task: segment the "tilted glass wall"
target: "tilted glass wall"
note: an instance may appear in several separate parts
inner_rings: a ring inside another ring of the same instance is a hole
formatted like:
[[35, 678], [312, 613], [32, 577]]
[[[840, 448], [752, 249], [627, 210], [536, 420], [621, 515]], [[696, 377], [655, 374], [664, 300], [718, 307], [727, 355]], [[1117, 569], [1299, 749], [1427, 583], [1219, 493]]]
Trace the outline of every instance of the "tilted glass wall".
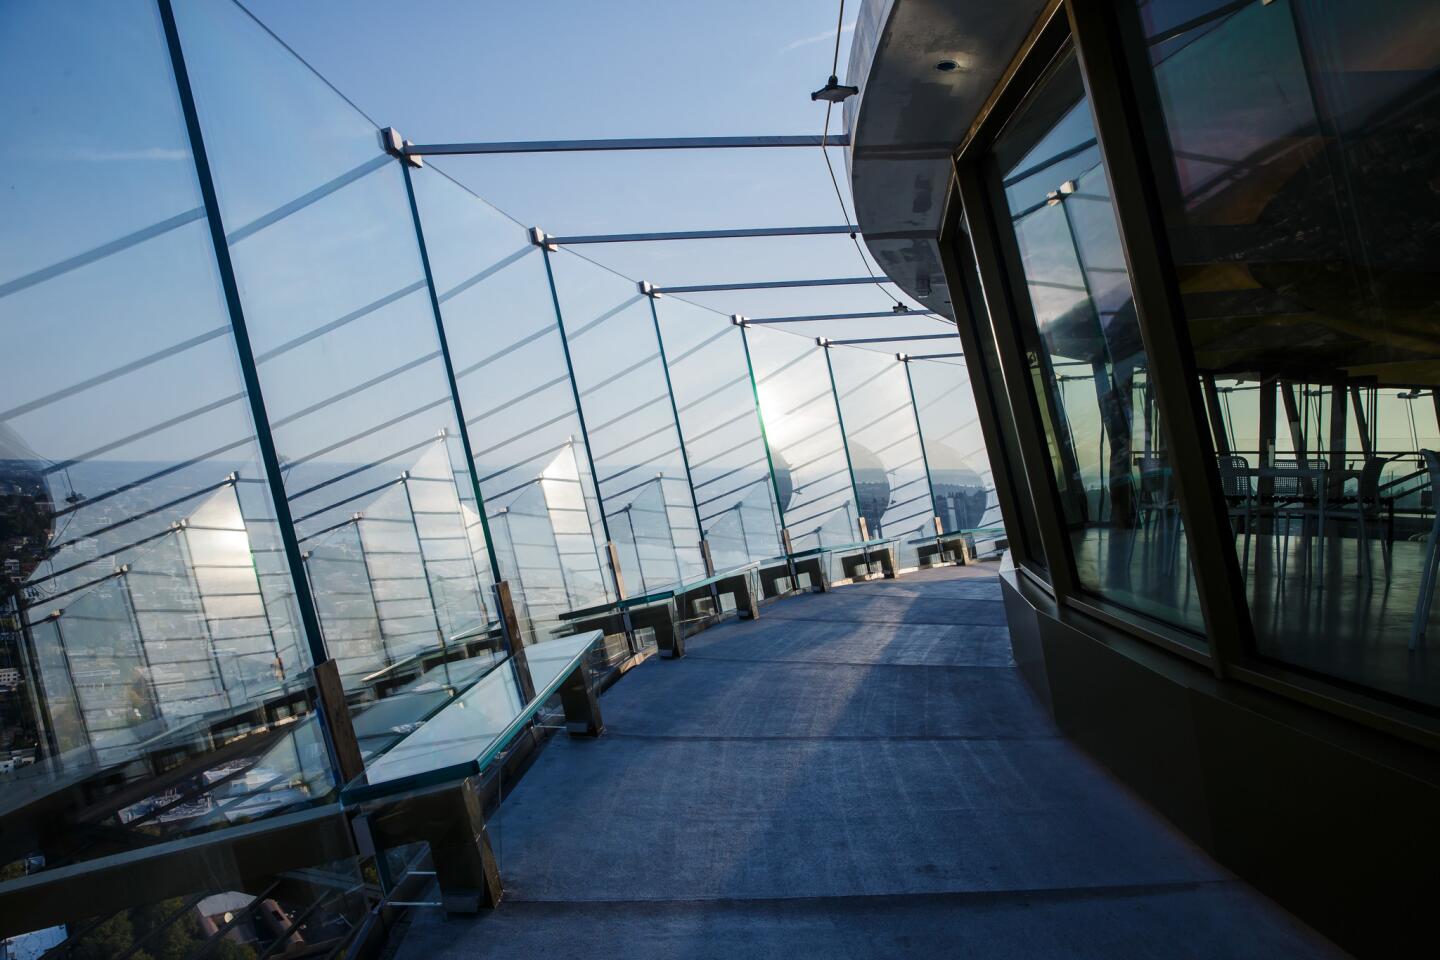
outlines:
[[528, 232], [440, 172], [428, 168], [410, 171], [477, 475], [495, 541], [502, 576], [513, 584], [518, 614], [537, 635], [553, 629], [559, 613], [600, 602], [613, 595], [604, 560], [605, 533], [558, 318], [541, 249], [530, 242]]
[[888, 354], [834, 348], [830, 357], [837, 397], [841, 409], [859, 505], [871, 537], [899, 538], [902, 567], [918, 563], [917, 538], [934, 535], [935, 506], [932, 500], [924, 452], [903, 362]]
[[1078, 63], [1069, 49], [1063, 52], [996, 141], [989, 158], [1008, 225], [1002, 244], [1007, 247], [1022, 309], [1019, 333], [1028, 363], [1079, 584], [1098, 596], [1195, 631], [1188, 642], [1199, 645], [1205, 624], [1195, 595], [1189, 557], [1165, 439], [1160, 428], [1114, 211]]
[[[568, 632], [566, 614], [618, 599], [617, 577], [632, 596], [704, 578], [703, 537], [718, 572], [782, 556], [785, 527], [796, 551], [859, 540], [857, 485], [873, 492], [872, 534], [903, 537], [930, 527], [937, 506], [949, 530], [971, 523], [964, 477], [926, 477], [926, 453], [950, 465], [950, 422], [974, 420], [953, 364], [916, 378], [918, 410], [897, 360], [785, 332], [749, 325], [682, 300], [642, 295], [635, 282], [568, 251], [536, 247], [524, 228], [433, 167], [409, 167], [383, 150], [377, 127], [233, 2], [174, 2], [174, 44], [167, 43], [164, 0], [122, 0], [73, 6], [15, 2], [0, 9], [0, 104], [28, 128], [0, 149], [0, 330], [8, 347], [0, 402], [0, 881], [134, 847], [335, 803], [338, 752], [318, 721], [313, 667], [334, 661], [363, 761], [426, 719], [505, 654], [493, 588], [496, 574], [510, 585], [526, 643]], [[360, 883], [354, 857], [324, 866], [340, 892], [295, 900], [310, 944], [338, 934]], [[162, 924], [140, 908], [111, 919], [148, 931]], [[254, 897], [217, 912], [242, 919], [260, 908]], [[199, 890], [173, 923], [217, 892]]]
[[686, 301], [665, 297], [654, 302], [702, 528], [715, 567], [720, 570], [781, 555], [780, 527], [768, 457], [740, 327], [725, 317]]
[[[489, 553], [462, 447], [401, 168], [382, 148], [373, 125], [232, 4], [180, 4], [177, 15], [244, 312], [299, 541], [303, 548], [323, 547], [353, 523], [372, 605], [353, 604], [344, 619], [321, 630], [373, 630], [390, 662], [482, 629], [491, 618]], [[314, 592], [327, 593], [330, 563], [309, 572]], [[274, 144], [284, 144], [286, 162], [270, 162], [266, 155]], [[335, 586], [351, 593], [357, 585], [348, 576]], [[354, 621], [372, 608], [374, 622]]]
[[1440, 155], [1440, 7], [1420, 0], [1367, 4], [1314, 0], [1245, 4], [1152, 0], [1125, 5], [1128, 48], [1183, 306], [1204, 397], [1260, 653], [1302, 668], [1431, 705], [1440, 704], [1440, 673], [1426, 651], [1433, 646], [1439, 459], [1440, 340], [1433, 278], [1440, 273], [1439, 207], [1434, 178]]
[[598, 487], [611, 541], [618, 547], [627, 593], [640, 594], [706, 575], [700, 547], [700, 531], [649, 299], [638, 291], [636, 283], [564, 249], [550, 256], [554, 284], [586, 427]]
[[769, 441], [782, 518], [794, 551], [853, 542], [860, 537], [854, 484], [823, 347], [810, 339], [749, 325], [746, 329], [754, 378]]
[[912, 358], [906, 364], [937, 516], [944, 532], [981, 530], [980, 540], [994, 540], [1003, 536], [1003, 525], [993, 476], [978, 417], [974, 412], [968, 370], [957, 362]]

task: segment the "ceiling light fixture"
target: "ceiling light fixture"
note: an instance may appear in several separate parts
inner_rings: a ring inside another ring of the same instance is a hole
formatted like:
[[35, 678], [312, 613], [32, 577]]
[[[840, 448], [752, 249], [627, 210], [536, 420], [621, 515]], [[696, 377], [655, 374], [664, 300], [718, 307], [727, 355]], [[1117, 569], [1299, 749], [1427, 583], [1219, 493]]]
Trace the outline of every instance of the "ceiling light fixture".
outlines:
[[812, 101], [824, 101], [834, 104], [838, 104], [859, 93], [859, 87], [839, 84], [837, 75], [832, 74], [825, 85], [820, 89], [811, 93]]

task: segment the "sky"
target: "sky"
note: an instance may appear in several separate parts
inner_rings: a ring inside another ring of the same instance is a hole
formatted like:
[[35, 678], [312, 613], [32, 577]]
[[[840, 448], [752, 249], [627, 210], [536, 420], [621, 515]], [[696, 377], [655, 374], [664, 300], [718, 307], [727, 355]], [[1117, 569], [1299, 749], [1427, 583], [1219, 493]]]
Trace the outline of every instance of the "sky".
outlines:
[[[425, 0], [404, 4], [374, 0], [244, 0], [251, 11], [380, 125], [393, 126], [415, 143], [433, 142], [820, 133], [825, 108], [808, 97], [830, 74], [839, 0], [688, 0], [681, 2], [538, 0], [522, 3]], [[441, 158], [433, 162], [501, 209], [554, 235], [838, 224], [843, 217], [819, 149], [591, 153]], [[581, 252], [621, 272], [662, 285], [865, 275], [860, 255], [847, 236], [588, 245]], [[868, 286], [695, 295], [709, 307], [756, 317], [885, 310], [894, 304], [887, 292]], [[796, 326], [797, 332], [834, 338], [945, 332], [933, 317], [887, 318]], [[846, 8], [839, 69], [844, 81], [857, 0]], [[851, 206], [842, 148], [831, 151], [847, 210]], [[875, 348], [935, 352], [959, 348], [932, 342]], [[831, 130], [841, 130], [840, 110], [835, 110]]]

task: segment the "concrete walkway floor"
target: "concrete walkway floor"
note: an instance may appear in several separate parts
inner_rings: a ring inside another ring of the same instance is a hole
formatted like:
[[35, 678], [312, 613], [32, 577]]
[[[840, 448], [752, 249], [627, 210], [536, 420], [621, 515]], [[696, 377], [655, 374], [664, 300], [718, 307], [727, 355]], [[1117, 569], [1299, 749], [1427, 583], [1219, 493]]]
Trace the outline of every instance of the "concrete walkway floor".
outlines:
[[620, 681], [601, 701], [609, 733], [598, 741], [553, 740], [490, 825], [507, 892], [498, 910], [475, 920], [447, 920], [436, 910], [417, 911], [396, 953], [403, 960], [462, 958], [805, 958], [937, 957], [1254, 958], [1341, 956], [1339, 951], [1207, 857], [1059, 734], [1012, 666], [998, 584], [992, 565], [921, 572], [767, 605], [756, 623], [730, 623], [692, 638], [685, 660], [647, 662]]

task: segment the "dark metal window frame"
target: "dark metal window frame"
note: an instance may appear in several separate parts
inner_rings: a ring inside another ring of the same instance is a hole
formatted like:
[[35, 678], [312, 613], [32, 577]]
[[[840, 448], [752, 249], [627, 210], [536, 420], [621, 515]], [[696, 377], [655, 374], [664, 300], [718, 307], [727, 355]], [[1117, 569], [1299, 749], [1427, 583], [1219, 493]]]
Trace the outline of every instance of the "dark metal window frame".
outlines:
[[[1163, 170], [1156, 170], [1150, 138], [1140, 121], [1131, 61], [1121, 40], [1128, 25], [1112, 0], [1054, 0], [1047, 7], [954, 154], [951, 206], [939, 241], [948, 279], [999, 499], [1019, 570], [1053, 596], [1062, 619], [1099, 621], [1209, 668], [1219, 680], [1235, 681], [1432, 748], [1440, 747], [1440, 724], [1430, 712], [1411, 703], [1259, 656], [1238, 557], [1225, 535], [1229, 525], [1200, 378], [1195, 367], [1163, 219]], [[1106, 169], [1159, 411], [1166, 434], [1209, 650], [1193, 647], [1194, 633], [1079, 590], [1035, 392], [1017, 331], [1028, 307], [997, 218], [994, 171], [986, 168], [986, 153], [1051, 64], [1070, 44], [1075, 49]], [[1020, 463], [1010, 463], [1000, 434], [999, 412], [983, 391], [1000, 391], [1013, 412]], [[1037, 519], [1041, 543], [1027, 543], [1018, 517], [1026, 509]], [[984, 359], [985, 347], [997, 352], [1003, 382], [992, 383]]]

